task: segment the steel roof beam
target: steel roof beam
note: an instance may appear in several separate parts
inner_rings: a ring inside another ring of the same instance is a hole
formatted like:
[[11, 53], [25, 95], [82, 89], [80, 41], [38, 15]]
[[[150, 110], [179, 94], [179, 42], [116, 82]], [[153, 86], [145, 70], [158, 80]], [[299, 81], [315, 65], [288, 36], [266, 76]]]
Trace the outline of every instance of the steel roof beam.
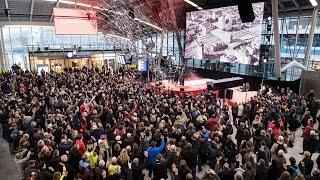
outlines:
[[292, 0], [293, 4], [298, 8], [299, 8], [299, 5], [296, 0]]
[[30, 15], [30, 21], [32, 21], [32, 19], [34, 8], [34, 0], [31, 1]]
[[[49, 22], [51, 23], [53, 19], [54, 14], [53, 13], [53, 9], [51, 15]], [[59, 7], [59, 0], [57, 0], [56, 3], [53, 8]]]

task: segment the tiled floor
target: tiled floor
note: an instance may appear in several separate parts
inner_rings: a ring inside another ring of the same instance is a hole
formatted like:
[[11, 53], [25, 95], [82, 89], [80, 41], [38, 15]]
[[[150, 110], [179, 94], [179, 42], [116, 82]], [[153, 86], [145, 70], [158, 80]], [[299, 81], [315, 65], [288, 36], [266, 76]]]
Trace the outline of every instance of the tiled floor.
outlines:
[[2, 138], [2, 128], [0, 131], [1, 136], [0, 139], [0, 179], [1, 180], [19, 180], [19, 176], [17, 171], [17, 167], [15, 163], [14, 162], [14, 156], [11, 155], [9, 151], [9, 147], [7, 142]]

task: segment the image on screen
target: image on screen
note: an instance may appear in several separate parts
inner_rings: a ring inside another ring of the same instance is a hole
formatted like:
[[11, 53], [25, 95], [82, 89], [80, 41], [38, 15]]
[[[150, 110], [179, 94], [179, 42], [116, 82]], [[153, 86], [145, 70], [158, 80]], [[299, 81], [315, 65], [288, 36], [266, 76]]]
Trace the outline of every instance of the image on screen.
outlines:
[[53, 9], [54, 13], [55, 33], [58, 35], [95, 35], [98, 33], [97, 26], [96, 12], [92, 10], [71, 9], [63, 8], [55, 8]]
[[218, 60], [221, 62], [237, 63], [258, 65], [261, 40], [261, 33], [263, 17], [264, 3], [256, 3], [252, 4], [256, 17], [254, 21], [249, 23], [242, 23], [237, 6], [232, 6], [192, 12], [187, 13], [186, 28], [186, 40], [185, 57], [195, 59], [207, 59]]

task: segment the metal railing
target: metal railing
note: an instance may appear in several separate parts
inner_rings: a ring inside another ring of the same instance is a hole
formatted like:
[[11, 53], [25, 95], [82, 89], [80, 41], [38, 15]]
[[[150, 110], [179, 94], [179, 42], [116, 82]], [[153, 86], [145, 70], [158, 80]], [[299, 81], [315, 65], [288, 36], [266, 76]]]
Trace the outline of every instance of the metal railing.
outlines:
[[78, 49], [80, 46], [82, 50], [114, 50], [114, 46], [113, 45], [97, 44], [83, 44], [79, 45], [71, 44], [51, 44], [47, 45], [28, 45], [27, 47], [29, 52], [46, 51], [59, 51], [63, 50], [67, 51], [69, 50]]
[[[243, 75], [253, 76], [262, 78], [267, 79], [276, 79], [275, 74], [274, 60], [270, 60], [266, 63], [262, 62], [261, 61], [259, 65], [254, 66], [254, 65], [235, 63], [226, 63], [220, 62], [216, 60], [211, 60], [193, 59], [189, 59], [186, 61], [187, 66], [190, 67], [203, 69], [220, 71]], [[293, 81], [299, 79], [301, 74], [301, 71], [295, 70], [291, 70], [293, 71], [288, 71], [281, 74], [281, 80], [288, 81]], [[282, 67], [286, 64], [288, 64], [286, 62], [282, 62]]]

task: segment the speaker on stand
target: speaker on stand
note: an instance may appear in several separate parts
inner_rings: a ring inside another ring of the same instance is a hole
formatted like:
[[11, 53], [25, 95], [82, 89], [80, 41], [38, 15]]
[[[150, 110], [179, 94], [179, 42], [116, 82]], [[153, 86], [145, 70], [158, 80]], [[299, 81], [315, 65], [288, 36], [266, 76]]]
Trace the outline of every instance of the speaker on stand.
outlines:
[[229, 89], [227, 89], [226, 92], [226, 99], [231, 100], [233, 97], [233, 90]]

